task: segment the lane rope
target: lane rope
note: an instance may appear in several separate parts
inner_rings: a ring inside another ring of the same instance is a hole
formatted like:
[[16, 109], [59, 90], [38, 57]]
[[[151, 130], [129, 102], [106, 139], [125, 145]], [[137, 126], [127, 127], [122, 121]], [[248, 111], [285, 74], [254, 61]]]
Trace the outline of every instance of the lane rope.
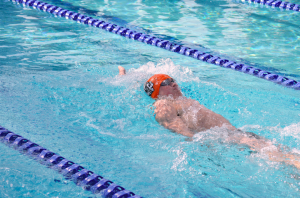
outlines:
[[251, 3], [263, 5], [275, 8], [279, 8], [282, 9], [295, 11], [300, 12], [300, 5], [288, 2], [277, 0], [236, 0], [238, 3], [238, 1]]
[[[178, 39], [169, 35], [165, 35], [160, 33], [157, 33], [151, 30], [136, 26], [122, 19], [118, 18], [114, 16], [107, 15], [102, 13], [100, 18], [108, 22], [118, 24], [124, 27], [128, 27], [130, 29], [148, 34], [155, 35], [160, 38], [164, 40], [168, 40], [178, 44], [183, 45], [189, 46], [195, 49], [204, 51], [205, 52], [210, 52], [210, 53], [215, 55], [219, 55], [220, 53], [214, 51], [198, 43], [191, 43], [184, 41]], [[66, 9], [72, 10], [76, 12], [83, 12], [87, 14], [85, 15], [97, 15], [98, 11], [87, 8], [74, 5], [71, 2], [63, 0], [47, 0], [57, 5], [55, 6], [60, 6], [67, 7]], [[274, 68], [267, 67], [260, 65], [259, 64], [258, 68], [263, 69], [268, 69], [268, 70], [272, 69], [272, 72], [275, 73], [280, 74], [280, 71]], [[242, 59], [236, 58], [235, 59], [235, 60], [239, 60], [241, 62], [246, 63], [247, 61]], [[230, 59], [234, 59], [235, 58], [231, 56], [232, 58], [227, 57]], [[221, 56], [225, 56], [224, 54]], [[251, 64], [254, 65], [256, 64]]]
[[[85, 24], [105, 30], [109, 32], [117, 34], [126, 38], [134, 40], [158, 47], [163, 49], [183, 55], [212, 64], [214, 64], [224, 68], [228, 68], [255, 76], [291, 88], [298, 90], [300, 90], [300, 81], [298, 81], [273, 73], [251, 66], [242, 63], [229, 60], [225, 58], [220, 57], [216, 55], [212, 55], [203, 51], [194, 49], [165, 40], [146, 34], [138, 32], [110, 23], [97, 19], [78, 13], [68, 10], [43, 2], [36, 0], [11, 0], [21, 5], [30, 7], [46, 12], [50, 13], [57, 16], [62, 17], [76, 21], [80, 23]], [[270, 4], [271, 1], [277, 6], [279, 2], [275, 3], [274, 1], [259, 0], [255, 0], [264, 2]], [[296, 6], [289, 5], [289, 7], [294, 7]]]
[[90, 191], [94, 194], [97, 194], [101, 192], [102, 195], [107, 198], [141, 198], [143, 197], [134, 194], [133, 192], [129, 191], [122, 187], [83, 167], [61, 156], [42, 147], [35, 143], [0, 126], [0, 141], [13, 148], [17, 150], [21, 153], [29, 156], [44, 165], [48, 167], [57, 171], [68, 179], [72, 180], [75, 184], [81, 187], [86, 190]]

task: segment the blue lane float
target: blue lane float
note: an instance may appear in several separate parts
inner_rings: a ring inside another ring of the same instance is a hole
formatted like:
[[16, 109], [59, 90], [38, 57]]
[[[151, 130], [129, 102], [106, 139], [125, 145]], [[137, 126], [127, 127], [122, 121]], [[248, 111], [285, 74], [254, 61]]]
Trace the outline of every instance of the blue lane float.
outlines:
[[42, 164], [57, 171], [63, 175], [68, 179], [72, 180], [76, 185], [80, 186], [84, 189], [90, 191], [94, 194], [97, 194], [101, 192], [102, 195], [107, 198], [143, 198], [139, 196], [114, 183], [111, 181], [106, 179], [101, 176], [96, 174], [73, 162], [68, 160], [61, 156], [42, 147], [35, 143], [0, 126], [0, 141], [1, 141], [17, 150], [22, 153], [28, 155]]
[[[109, 32], [117, 34], [126, 38], [142, 42], [146, 44], [155, 46], [169, 51], [174, 52], [203, 61], [208, 63], [217, 65], [221, 67], [228, 68], [245, 73], [261, 78], [274, 82], [293, 89], [300, 90], [300, 81], [298, 81], [276, 74], [251, 66], [238, 62], [233, 61], [214, 55], [212, 55], [203, 51], [194, 49], [165, 40], [146, 34], [138, 32], [110, 23], [97, 19], [68, 10], [43, 2], [36, 0], [12, 0], [12, 1], [29, 7], [50, 13], [57, 16], [62, 17], [76, 21], [80, 23], [88, 25], [105, 30]], [[251, 0], [249, 1], [268, 5], [272, 5], [288, 9], [295, 9], [295, 11], [299, 11], [299, 6], [295, 4], [288, 3], [280, 1], [264, 0]]]
[[279, 8], [282, 9], [295, 11], [300, 12], [300, 5], [288, 2], [277, 0], [235, 0], [238, 1], [251, 3], [263, 5], [275, 8]]

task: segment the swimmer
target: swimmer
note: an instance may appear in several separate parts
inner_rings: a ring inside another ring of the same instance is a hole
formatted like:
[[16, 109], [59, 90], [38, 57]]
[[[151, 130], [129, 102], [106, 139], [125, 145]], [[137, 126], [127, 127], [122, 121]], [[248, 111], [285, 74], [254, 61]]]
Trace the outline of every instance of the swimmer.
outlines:
[[[144, 89], [147, 94], [155, 100], [154, 106], [155, 108], [155, 118], [158, 122], [160, 124], [166, 128], [174, 132], [192, 138], [196, 133], [217, 127], [221, 127], [229, 131], [229, 136], [226, 141], [236, 144], [247, 145], [251, 150], [264, 153], [268, 156], [270, 160], [278, 162], [284, 162], [287, 164], [292, 165], [299, 169], [300, 169], [300, 157], [290, 153], [283, 153], [280, 148], [273, 145], [271, 141], [250, 132], [244, 132], [236, 128], [224, 117], [208, 109], [195, 100], [184, 97], [175, 79], [165, 74], [156, 74], [147, 80], [144, 86]], [[123, 67], [119, 66], [119, 75], [125, 75], [126, 71]]]

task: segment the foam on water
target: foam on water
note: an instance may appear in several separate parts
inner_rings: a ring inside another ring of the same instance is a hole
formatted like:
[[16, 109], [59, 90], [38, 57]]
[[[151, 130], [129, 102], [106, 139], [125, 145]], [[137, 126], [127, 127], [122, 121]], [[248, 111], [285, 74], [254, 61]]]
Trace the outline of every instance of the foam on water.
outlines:
[[[79, 116], [83, 117], [88, 119], [86, 125], [88, 127], [90, 127], [95, 129], [100, 133], [98, 134], [113, 136], [111, 137], [115, 137], [116, 135], [110, 132], [106, 132], [103, 130], [106, 130], [94, 124], [93, 122], [97, 121], [96, 120], [95, 118], [91, 117], [85, 113], [83, 112], [78, 114], [80, 115]], [[115, 120], [111, 121], [114, 122], [115, 122]]]
[[[269, 134], [278, 134], [277, 136], [279, 140], [286, 140], [285, 144], [286, 143], [287, 145], [296, 146], [298, 147], [299, 145], [291, 142], [298, 141], [300, 138], [300, 125], [299, 121], [298, 123], [293, 123], [287, 126], [283, 127], [280, 124], [280, 123], [275, 126], [271, 126], [251, 125], [246, 125], [239, 128], [245, 131], [255, 131], [260, 134], [261, 133], [265, 133], [266, 130]], [[288, 140], [294, 140], [292, 141], [287, 141]]]
[[278, 127], [273, 130], [280, 132], [279, 133], [283, 136], [291, 136], [299, 140], [300, 138], [300, 122], [298, 123], [292, 124], [289, 126], [287, 126], [282, 129], [281, 129]]
[[128, 87], [131, 84], [132, 88], [136, 88], [140, 86], [146, 82], [152, 75], [161, 73], [169, 75], [174, 78], [178, 81], [187, 82], [194, 81], [198, 82], [200, 81], [198, 77], [194, 76], [192, 72], [189, 68], [180, 66], [181, 65], [175, 65], [171, 59], [161, 59], [161, 61], [156, 64], [152, 62], [148, 62], [147, 64], [143, 65], [138, 68], [132, 68], [127, 71], [126, 75], [120, 76], [116, 75], [116, 77], [102, 78], [99, 79], [99, 82], [103, 82], [117, 86], [124, 86]]
[[166, 74], [170, 76], [175, 79], [180, 86], [183, 83], [191, 83], [198, 84], [198, 86], [210, 86], [226, 92], [230, 95], [238, 95], [223, 87], [214, 82], [209, 82], [201, 79], [194, 74], [190, 68], [179, 65], [175, 65], [173, 61], [169, 58], [166, 59], [161, 59], [156, 65], [154, 62], [150, 62], [137, 68], [132, 68], [126, 71], [126, 75], [118, 76], [117, 73], [115, 77], [103, 77], [99, 78], [98, 82], [107, 83], [105, 84], [116, 86], [121, 86], [126, 87], [126, 92], [135, 93], [134, 90], [143, 90], [144, 83], [154, 74]]

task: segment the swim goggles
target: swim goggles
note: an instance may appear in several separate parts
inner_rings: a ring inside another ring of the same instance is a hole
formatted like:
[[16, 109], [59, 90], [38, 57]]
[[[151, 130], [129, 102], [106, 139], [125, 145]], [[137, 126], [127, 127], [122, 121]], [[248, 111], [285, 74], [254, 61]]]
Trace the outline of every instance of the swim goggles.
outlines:
[[165, 80], [159, 85], [162, 86], [167, 86], [171, 84], [172, 83], [176, 83], [176, 82], [173, 78], [169, 78]]

